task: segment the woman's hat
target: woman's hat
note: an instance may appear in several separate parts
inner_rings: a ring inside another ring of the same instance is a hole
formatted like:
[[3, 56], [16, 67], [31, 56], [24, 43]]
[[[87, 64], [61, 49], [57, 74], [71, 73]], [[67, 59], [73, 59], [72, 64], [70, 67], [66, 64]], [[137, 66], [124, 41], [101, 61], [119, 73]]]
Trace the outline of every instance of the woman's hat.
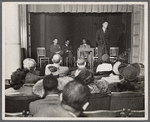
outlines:
[[119, 75], [119, 73], [118, 68], [121, 63], [122, 62], [117, 61], [119, 62], [116, 62], [113, 66], [113, 72], [118, 75]]
[[140, 72], [140, 68], [138, 63], [134, 63], [132, 64], [120, 64], [119, 68], [118, 69], [120, 73], [124, 78], [125, 79], [131, 81], [135, 80], [139, 74]]

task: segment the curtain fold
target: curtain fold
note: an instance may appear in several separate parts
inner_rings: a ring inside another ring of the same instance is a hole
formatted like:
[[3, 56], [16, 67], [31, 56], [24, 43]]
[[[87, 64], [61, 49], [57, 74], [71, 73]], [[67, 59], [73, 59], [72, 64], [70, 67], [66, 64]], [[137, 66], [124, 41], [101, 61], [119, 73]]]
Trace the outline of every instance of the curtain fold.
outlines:
[[107, 12], [111, 13], [116, 12], [132, 12], [133, 8], [132, 10], [133, 5], [120, 4], [116, 5], [118, 4], [103, 4], [99, 5], [95, 4], [87, 4], [89, 5], [85, 4], [30, 4], [28, 5], [29, 11], [30, 12], [38, 12], [55, 13], [62, 13], [66, 12], [77, 13], [100, 13]]

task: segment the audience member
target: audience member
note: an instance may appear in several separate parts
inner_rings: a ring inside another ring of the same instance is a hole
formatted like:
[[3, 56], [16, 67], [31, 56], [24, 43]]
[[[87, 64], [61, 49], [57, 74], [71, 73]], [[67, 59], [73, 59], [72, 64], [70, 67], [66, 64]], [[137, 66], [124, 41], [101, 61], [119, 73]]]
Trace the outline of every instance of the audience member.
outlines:
[[[58, 82], [58, 88], [57, 86], [58, 90], [62, 91], [63, 90], [65, 85], [69, 82], [73, 80], [74, 79], [68, 76], [62, 76], [62, 75], [59, 77], [60, 72], [59, 71], [57, 67], [55, 66], [49, 66], [48, 69], [51, 73], [49, 74], [51, 74], [57, 78]], [[43, 80], [39, 80], [34, 86], [33, 88], [33, 92], [37, 95], [41, 97], [43, 97], [44, 93], [45, 94], [43, 86]]]
[[59, 76], [64, 76], [68, 74], [69, 70], [69, 68], [65, 66], [60, 66], [61, 62], [62, 62], [62, 58], [59, 54], [55, 54], [52, 59], [53, 64], [50, 64], [46, 65], [45, 70], [45, 75], [50, 75], [52, 73], [49, 69], [49, 67], [53, 66], [56, 67], [57, 67], [57, 71]]
[[100, 78], [102, 79], [96, 80], [94, 82], [97, 86], [103, 90], [102, 92], [105, 93], [109, 92], [108, 88], [109, 86], [109, 84], [116, 82], [114, 83], [119, 82], [121, 81], [121, 77], [119, 73], [118, 68], [121, 63], [120, 62], [116, 62], [113, 67], [113, 71], [112, 72], [109, 76], [105, 77]]
[[86, 62], [84, 58], [80, 57], [81, 58], [77, 59], [77, 70], [76, 70], [71, 73], [71, 77], [75, 78], [82, 70], [86, 70], [87, 69], [86, 66]]
[[94, 81], [94, 78], [93, 73], [86, 69], [84, 70], [82, 70], [75, 78], [75, 79], [85, 83], [90, 89], [90, 93], [100, 93], [100, 90], [99, 89], [93, 81]]
[[145, 68], [143, 64], [141, 63], [139, 63], [140, 68], [140, 72], [138, 76], [138, 81], [144, 81], [145, 79]]
[[50, 106], [45, 109], [42, 109], [37, 112], [34, 116], [35, 117], [77, 117], [82, 116], [82, 111], [86, 109], [89, 103], [88, 103], [90, 96], [90, 92], [88, 87], [83, 83], [76, 80], [74, 80], [68, 83], [67, 83], [63, 91], [62, 95], [62, 99], [61, 104], [57, 104], [49, 105]]
[[126, 91], [142, 91], [143, 89], [143, 85], [138, 83], [138, 76], [140, 72], [140, 68], [138, 63], [135, 63], [131, 64], [121, 64], [118, 69], [119, 69], [119, 71], [123, 78], [120, 83], [115, 83], [109, 84], [109, 90], [112, 91], [119, 91], [117, 92]]
[[60, 103], [60, 99], [58, 94], [59, 92], [57, 88], [58, 85], [58, 81], [56, 77], [55, 77], [51, 74], [52, 75], [47, 75], [43, 80], [43, 86], [45, 93], [45, 98], [43, 99], [38, 100], [30, 103], [29, 107], [30, 111], [30, 114], [33, 115], [41, 109], [46, 108], [50, 105], [52, 104], [56, 104]]
[[26, 58], [23, 62], [23, 66], [26, 71], [27, 69], [27, 73], [25, 79], [25, 83], [35, 83], [39, 80], [43, 78], [44, 78], [44, 76], [40, 76], [40, 71], [37, 71], [36, 68], [36, 63], [34, 59], [30, 58]]
[[6, 89], [5, 92], [6, 97], [7, 96], [11, 94], [15, 94], [13, 93], [17, 94], [21, 94], [32, 95], [32, 87], [26, 86], [24, 86], [25, 80], [26, 75], [28, 71], [23, 69], [19, 69], [21, 68], [18, 69], [14, 72], [12, 73], [11, 77], [10, 88]]
[[52, 74], [57, 78], [58, 82], [58, 88], [61, 92], [63, 90], [65, 85], [69, 82], [73, 80], [74, 79], [68, 76], [59, 77], [59, 73], [57, 69], [58, 68], [54, 66], [50, 66], [48, 67]]
[[109, 63], [109, 58], [108, 54], [104, 54], [102, 57], [102, 59], [103, 63], [98, 65], [96, 71], [96, 75], [97, 75], [99, 76], [94, 78], [98, 79], [101, 79], [103, 77], [108, 77], [112, 72], [112, 64]]
[[109, 83], [116, 82], [120, 82], [121, 81], [121, 77], [119, 72], [118, 69], [118, 68], [121, 63], [122, 62], [116, 62], [113, 66], [113, 70], [111, 74], [107, 77], [102, 77], [101, 81], [102, 80], [104, 80], [108, 82]]

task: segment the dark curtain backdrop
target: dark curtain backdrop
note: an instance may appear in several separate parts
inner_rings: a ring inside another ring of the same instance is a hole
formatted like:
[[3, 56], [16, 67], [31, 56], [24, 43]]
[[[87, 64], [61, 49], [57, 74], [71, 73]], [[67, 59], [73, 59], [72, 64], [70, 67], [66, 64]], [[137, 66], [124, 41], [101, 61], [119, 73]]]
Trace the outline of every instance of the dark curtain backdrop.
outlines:
[[[36, 48], [39, 47], [45, 47], [46, 49], [46, 55], [49, 56], [50, 54], [50, 46], [53, 42], [53, 39], [56, 38], [59, 40], [59, 44], [62, 46], [63, 45], [65, 40], [69, 39], [73, 48], [74, 54], [75, 57], [76, 55], [77, 49], [82, 42], [83, 38], [87, 39], [87, 43], [91, 45], [91, 47], [95, 47], [95, 41], [96, 31], [100, 28], [102, 27], [102, 23], [106, 20], [109, 24], [110, 40], [109, 47], [114, 46], [118, 46], [119, 42], [124, 40], [128, 41], [125, 43], [129, 43], [131, 41], [130, 37], [131, 23], [131, 15], [127, 13], [125, 17], [121, 16], [124, 14], [120, 13], [99, 13], [101, 14], [93, 13], [31, 13], [31, 48], [32, 46], [31, 53], [31, 57], [35, 59], [37, 58]], [[126, 39], [122, 36], [124, 29], [125, 26], [126, 35]]]

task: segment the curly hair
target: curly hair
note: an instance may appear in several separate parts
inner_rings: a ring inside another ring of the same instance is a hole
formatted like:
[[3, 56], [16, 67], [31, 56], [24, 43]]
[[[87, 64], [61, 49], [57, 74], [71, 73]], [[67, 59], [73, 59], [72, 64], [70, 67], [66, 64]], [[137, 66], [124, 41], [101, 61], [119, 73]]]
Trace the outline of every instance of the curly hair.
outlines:
[[25, 81], [26, 74], [28, 71], [29, 70], [21, 69], [20, 68], [18, 69], [14, 72], [12, 73], [11, 77], [12, 83], [11, 81], [10, 86], [14, 88], [16, 90], [20, 88], [20, 86], [21, 88], [24, 83], [24, 79]]

